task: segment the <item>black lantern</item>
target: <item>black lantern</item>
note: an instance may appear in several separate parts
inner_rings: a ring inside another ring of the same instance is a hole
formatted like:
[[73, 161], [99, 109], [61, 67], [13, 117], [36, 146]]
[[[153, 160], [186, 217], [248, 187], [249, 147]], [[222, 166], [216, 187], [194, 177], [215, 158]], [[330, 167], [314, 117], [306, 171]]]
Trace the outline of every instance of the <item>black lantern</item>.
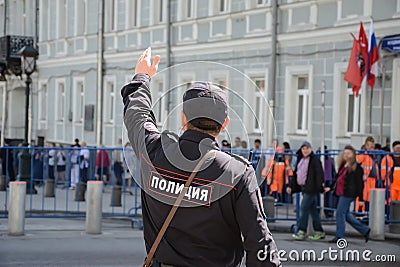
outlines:
[[18, 52], [18, 54], [21, 58], [21, 66], [24, 73], [28, 76], [30, 76], [36, 69], [36, 60], [39, 53], [38, 52], [35, 48], [29, 45], [30, 46], [25, 46], [21, 49]]
[[31, 177], [31, 156], [28, 149], [29, 143], [28, 137], [29, 125], [29, 105], [30, 87], [32, 80], [30, 76], [36, 69], [36, 60], [39, 53], [33, 46], [27, 45], [18, 51], [18, 54], [21, 58], [21, 65], [23, 73], [25, 73], [26, 77], [25, 104], [25, 118], [24, 141], [24, 147], [27, 147], [21, 151], [18, 156], [19, 158], [19, 170], [18, 179], [27, 182], [27, 193], [36, 193]]

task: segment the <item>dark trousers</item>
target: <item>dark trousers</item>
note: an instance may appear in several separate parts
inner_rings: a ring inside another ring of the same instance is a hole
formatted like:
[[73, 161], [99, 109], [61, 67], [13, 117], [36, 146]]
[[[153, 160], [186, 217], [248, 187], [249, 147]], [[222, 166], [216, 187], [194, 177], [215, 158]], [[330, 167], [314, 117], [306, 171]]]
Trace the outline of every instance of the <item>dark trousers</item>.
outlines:
[[115, 162], [113, 168], [116, 180], [117, 185], [121, 186], [122, 184], [122, 178], [123, 170], [122, 163], [120, 162]]
[[5, 162], [2, 162], [2, 174], [6, 176], [6, 179], [8, 174], [9, 181], [15, 181], [15, 174], [13, 166], [12, 165], [14, 164], [8, 164], [8, 167], [5, 161], [7, 160], [2, 160]]
[[311, 215], [314, 231], [323, 232], [323, 230], [320, 219], [319, 214], [317, 207], [318, 199], [319, 194], [311, 194], [303, 193], [303, 197], [302, 201], [300, 205], [300, 217], [298, 223], [298, 229], [304, 232], [306, 232], [307, 228], [309, 215]]
[[88, 179], [89, 172], [89, 168], [84, 168], [80, 169], [80, 181], [84, 183], [87, 183]]
[[53, 180], [55, 179], [54, 166], [49, 165], [48, 172], [48, 178]]

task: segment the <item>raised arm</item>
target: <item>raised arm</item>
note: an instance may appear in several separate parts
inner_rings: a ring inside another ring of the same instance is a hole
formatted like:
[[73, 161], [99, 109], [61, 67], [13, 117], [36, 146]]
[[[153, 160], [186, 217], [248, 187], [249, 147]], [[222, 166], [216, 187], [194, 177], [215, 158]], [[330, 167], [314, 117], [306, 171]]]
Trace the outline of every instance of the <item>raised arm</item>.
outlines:
[[158, 139], [159, 132], [156, 126], [156, 122], [155, 117], [151, 109], [152, 102], [150, 88], [150, 80], [156, 73], [160, 60], [160, 56], [155, 56], [153, 62], [151, 62], [151, 48], [147, 48], [143, 53], [138, 60], [135, 69], [135, 74], [131, 82], [127, 84], [122, 88], [121, 93], [124, 105], [124, 120], [125, 126], [128, 132], [128, 136], [136, 155], [140, 155], [140, 151], [146, 151], [146, 147], [151, 143], [151, 139]]

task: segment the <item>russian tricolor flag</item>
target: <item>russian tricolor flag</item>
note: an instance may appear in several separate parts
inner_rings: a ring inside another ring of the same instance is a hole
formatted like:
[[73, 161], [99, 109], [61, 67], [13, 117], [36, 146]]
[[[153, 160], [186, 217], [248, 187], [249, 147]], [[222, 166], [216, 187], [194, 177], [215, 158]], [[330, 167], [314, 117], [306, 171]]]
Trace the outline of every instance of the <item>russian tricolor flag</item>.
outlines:
[[378, 49], [374, 32], [373, 27], [373, 22], [371, 19], [369, 35], [368, 50], [368, 62], [367, 81], [370, 87], [373, 88], [375, 83], [375, 77], [378, 76], [378, 62], [379, 58]]

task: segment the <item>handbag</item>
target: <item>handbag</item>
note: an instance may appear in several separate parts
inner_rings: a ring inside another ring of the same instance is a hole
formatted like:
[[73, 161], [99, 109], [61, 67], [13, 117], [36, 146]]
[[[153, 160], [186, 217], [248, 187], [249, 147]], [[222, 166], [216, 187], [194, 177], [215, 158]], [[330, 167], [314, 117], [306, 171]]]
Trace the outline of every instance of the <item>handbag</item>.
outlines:
[[211, 155], [211, 154], [216, 152], [214, 150], [210, 150], [205, 154], [197, 164], [185, 184], [182, 190], [176, 200], [164, 222], [164, 223], [155, 240], [149, 252], [144, 261], [143, 267], [150, 267], [151, 262], [158, 247], [165, 233], [182, 201], [184, 196], [193, 180], [195, 175], [196, 175], [200, 168], [204, 163]]

